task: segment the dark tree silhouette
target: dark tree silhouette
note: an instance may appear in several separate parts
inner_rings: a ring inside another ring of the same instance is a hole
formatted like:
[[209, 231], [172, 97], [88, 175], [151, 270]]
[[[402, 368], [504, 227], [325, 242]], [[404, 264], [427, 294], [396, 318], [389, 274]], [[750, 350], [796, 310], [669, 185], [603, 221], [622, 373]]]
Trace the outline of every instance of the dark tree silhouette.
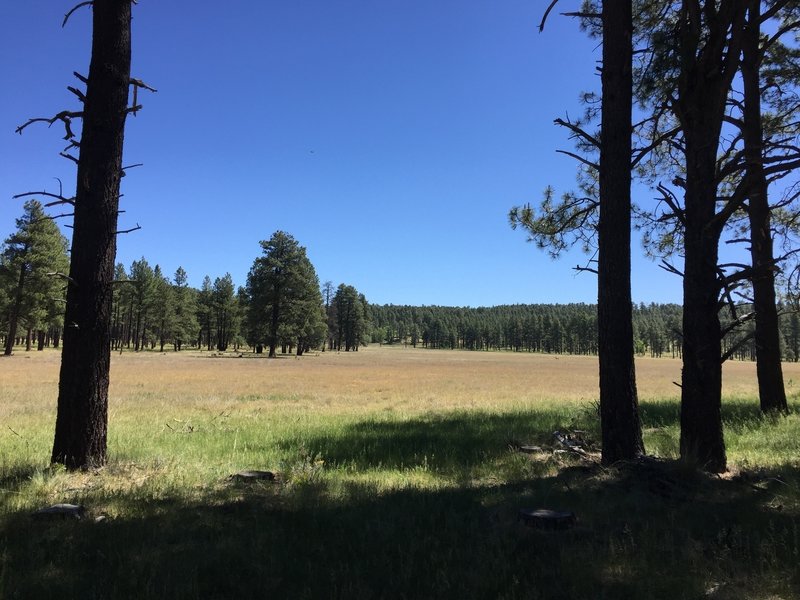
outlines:
[[634, 361], [631, 291], [631, 180], [632, 50], [632, 4], [630, 0], [607, 1], [602, 2], [603, 49], [601, 74], [602, 90], [599, 178], [598, 263], [598, 342], [602, 448], [602, 461], [606, 464], [638, 457], [644, 453], [638, 405]]
[[116, 248], [117, 224], [125, 122], [128, 111], [131, 52], [131, 0], [94, 0], [92, 54], [85, 95], [74, 208], [74, 225], [61, 366], [57, 415], [52, 461], [65, 464], [70, 469], [103, 465], [107, 459], [107, 420], [111, 333], [110, 327]]

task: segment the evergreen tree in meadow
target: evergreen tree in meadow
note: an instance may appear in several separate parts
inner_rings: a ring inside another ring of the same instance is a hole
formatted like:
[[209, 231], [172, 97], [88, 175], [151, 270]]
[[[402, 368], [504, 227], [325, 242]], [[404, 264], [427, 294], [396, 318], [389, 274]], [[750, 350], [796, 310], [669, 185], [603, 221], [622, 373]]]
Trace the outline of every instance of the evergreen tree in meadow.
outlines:
[[175, 317], [173, 333], [173, 345], [175, 351], [180, 351], [185, 343], [189, 343], [195, 339], [199, 328], [197, 317], [197, 303], [196, 298], [197, 292], [188, 286], [188, 275], [182, 267], [178, 267], [173, 277], [173, 294], [175, 305]]
[[264, 255], [256, 258], [248, 275], [246, 288], [248, 300], [247, 322], [248, 330], [248, 343], [254, 346], [264, 343], [269, 347], [269, 357], [276, 357], [278, 345], [296, 346], [302, 352], [310, 341], [309, 334], [314, 331], [324, 331], [319, 323], [324, 324], [324, 314], [321, 309], [322, 301], [318, 278], [313, 266], [306, 255], [306, 251], [291, 235], [277, 230], [269, 240], [260, 242]]
[[17, 230], [6, 239], [0, 257], [0, 285], [4, 290], [6, 309], [3, 313], [6, 327], [5, 355], [10, 355], [20, 327], [26, 328], [27, 349], [30, 349], [31, 333], [39, 330], [40, 350], [43, 346], [44, 332], [49, 326], [58, 325], [62, 317], [65, 281], [63, 277], [68, 267], [67, 242], [52, 219], [47, 218], [40, 203], [36, 199], [25, 202], [23, 216], [16, 221]]
[[333, 322], [334, 329], [331, 336], [334, 340], [336, 350], [357, 351], [359, 347], [367, 342], [370, 329], [369, 308], [366, 298], [350, 285], [340, 284], [332, 300]]

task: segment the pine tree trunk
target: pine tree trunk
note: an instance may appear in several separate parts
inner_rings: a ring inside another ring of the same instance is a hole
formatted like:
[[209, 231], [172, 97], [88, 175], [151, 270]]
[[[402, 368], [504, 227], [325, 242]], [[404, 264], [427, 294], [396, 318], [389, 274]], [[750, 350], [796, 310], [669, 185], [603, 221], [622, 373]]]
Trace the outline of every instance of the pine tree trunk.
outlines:
[[18, 285], [15, 292], [14, 303], [11, 308], [9, 321], [8, 332], [4, 352], [5, 357], [12, 354], [18, 326], [19, 313], [21, 308], [22, 298], [27, 269], [24, 263], [20, 268], [20, 276], [18, 281]]
[[718, 313], [719, 285], [717, 277], [718, 247], [719, 233], [706, 225], [713, 219], [716, 202], [716, 145], [698, 144], [687, 134], [687, 183], [685, 199], [686, 207], [683, 330], [683, 355], [680, 451], [684, 461], [712, 472], [723, 472], [727, 467], [721, 420], [721, 384], [722, 380], [721, 331]]
[[75, 283], [68, 286], [57, 414], [52, 462], [64, 464], [70, 469], [104, 465], [107, 459], [107, 423], [110, 358], [110, 330], [116, 245], [116, 236], [125, 121], [130, 80], [131, 42], [130, 38], [131, 0], [94, 0], [92, 54], [86, 93], [74, 209], [75, 213], [70, 270], [70, 277]]
[[751, 232], [751, 257], [754, 274], [752, 279], [755, 320], [755, 344], [760, 404], [762, 412], [788, 412], [788, 408], [782, 373], [779, 326], [774, 281], [774, 261], [768, 198], [768, 186], [763, 167], [763, 133], [761, 112], [759, 38], [760, 0], [749, 0], [748, 23], [743, 40], [742, 76], [744, 87], [744, 148], [747, 171], [746, 177], [750, 179], [748, 212]]
[[632, 103], [632, 8], [630, 0], [605, 0], [602, 8], [603, 28], [602, 113], [599, 186], [600, 210], [598, 233], [598, 320], [599, 368], [602, 444], [602, 463], [607, 464], [640, 456], [644, 454], [635, 377], [630, 277], [631, 271], [631, 125]]

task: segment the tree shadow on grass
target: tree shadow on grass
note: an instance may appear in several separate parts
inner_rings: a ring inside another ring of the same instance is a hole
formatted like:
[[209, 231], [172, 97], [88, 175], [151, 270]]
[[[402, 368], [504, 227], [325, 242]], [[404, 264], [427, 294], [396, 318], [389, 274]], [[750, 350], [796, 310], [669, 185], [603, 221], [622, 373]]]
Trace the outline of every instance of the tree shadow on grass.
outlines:
[[[21, 514], [6, 518], [0, 544], [0, 597], [73, 598], [264, 598], [701, 598], [714, 585], [724, 586], [727, 599], [798, 591], [798, 514], [776, 508], [783, 492], [761, 482], [721, 480], [681, 470], [669, 464], [647, 463], [610, 468], [568, 468], [556, 476], [498, 486], [381, 492], [368, 484], [350, 483], [334, 495], [324, 481], [302, 486], [261, 485], [235, 488], [210, 488], [202, 497], [155, 500], [123, 495], [115, 499], [123, 516], [98, 523], [89, 520], [41, 523]], [[565, 532], [545, 532], [525, 527], [517, 518], [518, 509], [545, 507], [575, 510], [579, 526]], [[798, 470], [784, 471], [783, 483], [800, 481]]]
[[[583, 412], [571, 415], [566, 411], [521, 411], [498, 414], [478, 411], [448, 413], [444, 415], [431, 415], [402, 420], [368, 419], [349, 424], [337, 431], [316, 433], [301, 438], [301, 443], [312, 453], [321, 455], [329, 465], [360, 470], [373, 469], [385, 469], [400, 470], [421, 468], [445, 475], [456, 475], [493, 460], [524, 444], [552, 445], [553, 431], [580, 426]], [[280, 442], [281, 449], [290, 453], [296, 449], [297, 440]]]

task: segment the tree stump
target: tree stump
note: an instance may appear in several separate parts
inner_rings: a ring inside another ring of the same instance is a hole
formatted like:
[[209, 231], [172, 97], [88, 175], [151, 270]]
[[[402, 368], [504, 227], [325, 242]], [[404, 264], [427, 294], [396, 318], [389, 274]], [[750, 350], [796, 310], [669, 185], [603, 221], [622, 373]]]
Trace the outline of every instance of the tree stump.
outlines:
[[518, 514], [518, 518], [527, 526], [539, 529], [553, 531], [557, 531], [570, 529], [574, 527], [577, 519], [575, 513], [570, 511], [557, 511], [546, 509], [521, 509]]
[[230, 480], [238, 482], [246, 482], [248, 483], [256, 481], [275, 481], [275, 474], [269, 471], [251, 470], [244, 470], [230, 476]]
[[31, 515], [34, 519], [41, 520], [64, 520], [69, 518], [77, 520], [82, 519], [86, 511], [85, 506], [62, 503], [37, 510]]

